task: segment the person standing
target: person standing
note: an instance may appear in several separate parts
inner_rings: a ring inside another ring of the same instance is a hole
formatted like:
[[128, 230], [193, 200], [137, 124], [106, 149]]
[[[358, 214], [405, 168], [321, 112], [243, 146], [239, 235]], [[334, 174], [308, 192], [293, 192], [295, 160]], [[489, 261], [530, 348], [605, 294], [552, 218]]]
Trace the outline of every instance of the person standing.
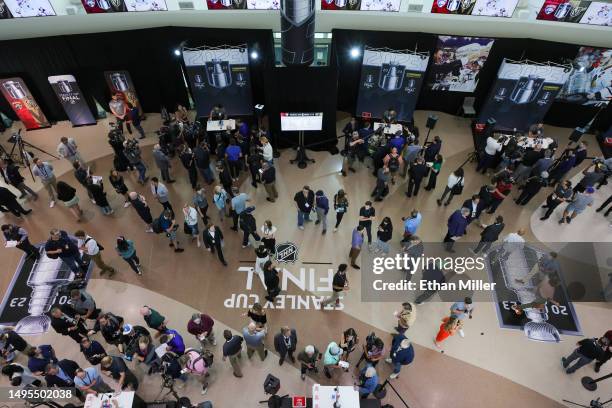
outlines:
[[276, 243], [275, 234], [277, 230], [276, 226], [274, 226], [270, 220], [266, 220], [260, 229], [262, 233], [262, 237], [261, 241], [266, 248], [270, 254], [276, 253]]
[[198, 181], [198, 172], [196, 166], [195, 160], [195, 156], [190, 147], [186, 145], [183, 145], [180, 153], [179, 158], [183, 166], [187, 171], [191, 186], [194, 191], [197, 189]]
[[332, 377], [332, 370], [340, 367], [339, 363], [341, 359], [342, 354], [342, 350], [336, 342], [330, 342], [327, 347], [323, 357], [324, 371], [325, 376], [329, 379], [333, 378]]
[[492, 195], [492, 199], [491, 203], [487, 212], [489, 214], [493, 214], [499, 206], [510, 193], [512, 188], [512, 182], [510, 178], [506, 177], [502, 177], [496, 184], [496, 188]]
[[211, 222], [207, 226], [203, 233], [203, 239], [206, 249], [210, 252], [214, 253], [216, 252], [219, 259], [224, 266], [227, 266], [227, 263], [224, 258], [223, 251], [223, 234], [220, 228]]
[[210, 186], [214, 181], [214, 175], [212, 170], [210, 166], [210, 152], [207, 144], [203, 140], [199, 145], [195, 147], [193, 151], [195, 158], [195, 163], [198, 170], [203, 178]]
[[439, 328], [439, 330], [434, 340], [434, 344], [438, 349], [442, 349], [441, 343], [449, 337], [454, 335], [463, 328], [462, 320], [455, 317], [446, 317], [442, 319], [442, 323]]
[[236, 141], [234, 138], [230, 138], [229, 144], [225, 150], [225, 158], [227, 162], [231, 176], [233, 181], [238, 181], [240, 170], [240, 164], [243, 159], [242, 151], [240, 147], [236, 145]]
[[350, 354], [355, 350], [357, 345], [359, 344], [359, 340], [356, 332], [353, 328], [349, 328], [343, 331], [341, 340], [339, 343], [339, 347], [344, 351], [340, 360], [348, 362]]
[[579, 192], [575, 194], [573, 201], [571, 201], [565, 209], [563, 213], [562, 217], [559, 221], [559, 225], [565, 223], [570, 224], [573, 219], [578, 215], [582, 213], [588, 207], [592, 207], [594, 199], [593, 195], [595, 191], [594, 187], [588, 186], [584, 192]]
[[126, 117], [127, 121], [126, 125], [130, 134], [131, 134], [130, 123], [133, 125], [140, 135], [139, 139], [145, 139], [145, 132], [141, 124], [140, 113], [138, 107], [135, 106], [128, 102], [127, 103], [127, 113]]
[[375, 210], [372, 205], [371, 201], [366, 201], [364, 205], [360, 208], [359, 215], [359, 224], [357, 225], [364, 227], [367, 234], [368, 241], [368, 245], [371, 245], [372, 241], [372, 236], [371, 232], [372, 222], [375, 218]]
[[130, 192], [128, 195], [131, 204], [134, 209], [147, 226], [146, 232], [154, 232], [153, 227], [152, 229], [153, 219], [149, 207], [144, 196], [140, 195], [136, 192]]
[[271, 260], [269, 260], [264, 263], [263, 268], [263, 272], [265, 287], [266, 285], [267, 295], [265, 299], [273, 303], [281, 290], [280, 285], [280, 280], [278, 271]]
[[315, 224], [322, 224], [322, 235], [325, 235], [327, 230], [327, 216], [329, 209], [329, 201], [322, 190], [318, 190], [315, 194], [315, 208], [317, 216], [317, 221], [316, 219]]
[[229, 358], [233, 371], [233, 375], [238, 378], [240, 378], [243, 376], [240, 365], [239, 360], [241, 359], [241, 355], [243, 338], [238, 335], [232, 335], [231, 331], [226, 329], [223, 334], [225, 342], [222, 348], [223, 352], [223, 360]]
[[60, 142], [57, 147], [57, 152], [60, 157], [65, 159], [72, 163], [77, 161], [85, 165], [86, 163], [78, 150], [78, 146], [73, 138], [61, 137]]
[[25, 180], [21, 174], [20, 175], [19, 167], [13, 163], [9, 160], [0, 159], [0, 172], [6, 184], [10, 184], [18, 190], [19, 190], [21, 194], [18, 199], [22, 199], [29, 195], [36, 201], [38, 198], [38, 194], [25, 184]]
[[80, 344], [80, 350], [83, 355], [88, 362], [93, 365], [98, 365], [103, 357], [107, 356], [107, 352], [101, 344], [95, 340], [91, 340], [87, 337], [82, 337]]
[[166, 328], [163, 332], [159, 338], [160, 344], [166, 344], [166, 352], [171, 352], [181, 356], [184, 353], [186, 348], [183, 337], [181, 336], [179, 332], [173, 329]]
[[7, 247], [8, 241], [15, 242], [15, 247], [23, 251], [27, 257], [35, 260], [39, 258], [40, 254], [38, 249], [30, 243], [27, 230], [14, 224], [2, 224], [1, 229], [2, 233], [5, 240], [5, 247]]
[[410, 166], [409, 172], [408, 189], [406, 193], [407, 197], [417, 196], [421, 183], [423, 179], [427, 174], [429, 170], [425, 163], [424, 159], [422, 157], [418, 157]]
[[101, 361], [100, 367], [102, 372], [117, 381], [119, 390], [129, 390], [136, 391], [139, 385], [137, 377], [133, 373], [127, 366], [122, 357], [116, 356], [106, 356]]
[[164, 209], [171, 212], [174, 218], [174, 212], [171, 204], [169, 200], [169, 194], [168, 190], [165, 185], [161, 183], [157, 177], [152, 177], [150, 186], [152, 195], [157, 199]]
[[191, 235], [192, 241], [196, 241], [197, 248], [201, 248], [201, 244], [199, 235], [198, 220], [198, 214], [197, 210], [193, 207], [186, 203], [185, 203], [182, 210], [184, 218], [184, 229], [186, 234]]
[[259, 356], [262, 362], [265, 360], [268, 354], [268, 350], [265, 349], [264, 343], [264, 339], [266, 335], [266, 330], [257, 331], [255, 322], [251, 322], [249, 325], [243, 328], [242, 333], [247, 349], [247, 356], [249, 360], [256, 351]]
[[213, 331], [214, 321], [209, 315], [202, 313], [194, 313], [191, 318], [187, 324], [187, 330], [190, 334], [194, 335], [196, 339], [200, 344], [202, 351], [205, 347], [208, 341], [212, 346], [216, 346], [215, 336]]
[[226, 208], [228, 200], [228, 194], [222, 186], [218, 185], [214, 187], [213, 202], [214, 203], [219, 215], [220, 222], [223, 222], [224, 218], [226, 215]]
[[[600, 212], [604, 210], [606, 207], [612, 203], [612, 195], [610, 195], [596, 210], [596, 212]], [[612, 211], [612, 206], [609, 208], [608, 208], [604, 214], [604, 217], [607, 217]]]
[[110, 386], [106, 384], [95, 366], [84, 369], [80, 368], [75, 371], [74, 383], [77, 389], [78, 389], [84, 394], [95, 394], [93, 395], [115, 392]]
[[390, 217], [384, 217], [377, 229], [377, 238], [375, 252], [381, 252], [385, 255], [388, 255], [390, 250], [389, 243], [392, 237], [393, 227]]
[[232, 197], [230, 202], [231, 206], [230, 211], [233, 221], [233, 225], [232, 230], [237, 231], [238, 229], [238, 223], [240, 215], [244, 212], [247, 207], [247, 202], [251, 201], [250, 196], [245, 193], [239, 193], [239, 189], [236, 187], [232, 187]]
[[83, 320], [76, 319], [63, 312], [60, 307], [55, 306], [50, 309], [51, 325], [56, 332], [64, 336], [68, 336], [74, 340], [77, 344], [81, 344], [82, 340], [87, 337], [88, 330]]
[[209, 207], [208, 201], [206, 197], [206, 193], [204, 188], [197, 185], [195, 193], [192, 202], [195, 208], [201, 217], [204, 224], [208, 224], [209, 216], [208, 218], [207, 211]]
[[163, 182], [171, 183], [175, 181], [171, 179], [169, 172], [169, 168], [172, 166], [170, 160], [166, 154], [162, 150], [160, 144], [155, 144], [153, 148], [152, 154], [156, 165], [160, 171]]
[[137, 256], [135, 246], [133, 241], [129, 240], [122, 236], [118, 236], [116, 243], [116, 250], [120, 257], [125, 260], [132, 269], [135, 272], [139, 275], [142, 275], [140, 260]]
[[544, 171], [539, 175], [535, 175], [530, 177], [526, 182], [524, 186], [521, 195], [514, 201], [519, 205], [525, 206], [541, 189], [543, 187], [547, 186], [548, 172]]
[[561, 157], [556, 165], [552, 166], [549, 172], [550, 178], [549, 176], [550, 185], [554, 185], [558, 181], [564, 178], [567, 173], [573, 168], [576, 161], [576, 158], [572, 150], [569, 150], [565, 158]]
[[[567, 357], [561, 358], [561, 362], [566, 374], [571, 374], [580, 368], [592, 362], [593, 360], [602, 358], [604, 353], [602, 345], [597, 338], [586, 338], [576, 343], [578, 347]], [[575, 361], [577, 362], [572, 365]]]
[[253, 239], [258, 243], [261, 239], [257, 232], [257, 225], [256, 220], [252, 214], [255, 207], [249, 207], [240, 213], [240, 227], [243, 232], [243, 236], [242, 247], [243, 249], [252, 244], [249, 240], [250, 236], [253, 236]]
[[104, 215], [110, 215], [114, 213], [114, 211], [111, 207], [106, 197], [106, 193], [104, 190], [103, 183], [101, 177], [94, 179], [91, 175], [87, 177], [87, 189], [89, 193], [97, 205], [101, 210]]
[[301, 380], [305, 380], [307, 371], [311, 371], [318, 372], [316, 367], [317, 363], [320, 359], [319, 352], [317, 348], [312, 345], [307, 345], [302, 352], [299, 353], [297, 358], [300, 363]]
[[262, 168], [260, 172], [261, 176], [260, 177], [266, 191], [267, 195], [266, 201], [273, 202], [278, 198], [278, 193], [276, 187], [276, 171], [274, 167], [267, 162], [264, 161], [262, 164]]
[[477, 194], [472, 195], [471, 199], [464, 201], [461, 208], [467, 208], [470, 210], [470, 214], [468, 218], [468, 223], [470, 223], [474, 220], [479, 218], [483, 209], [483, 208], [480, 204], [480, 196]]
[[175, 220], [174, 214], [169, 210], [164, 210], [161, 216], [158, 221], [159, 223], [159, 228], [164, 232], [166, 236], [169, 240], [169, 246], [174, 248], [174, 253], [180, 253], [184, 252], [184, 249], [180, 247], [180, 243], [177, 239], [177, 235], [178, 225]]
[[123, 124], [129, 119], [127, 118], [128, 112], [127, 106], [121, 93], [113, 94], [109, 103], [109, 107], [111, 111], [117, 122], [117, 128], [123, 132]]
[[483, 153], [479, 161], [476, 171], [485, 174], [489, 167], [490, 167], [494, 164], [497, 154], [502, 150], [503, 146], [498, 140], [498, 136], [493, 135], [488, 137], [486, 141], [486, 145]]
[[310, 221], [310, 213], [313, 209], [315, 197], [314, 193], [309, 186], [305, 185], [302, 190], [296, 193], [294, 197], [294, 202], [296, 203], [297, 211], [297, 224], [299, 229], [304, 230], [304, 222]]
[[25, 210], [17, 200], [17, 197], [8, 189], [4, 187], [0, 187], [0, 211], [4, 213], [10, 211], [14, 215], [19, 218], [21, 218], [21, 215], [26, 215], [32, 212], [32, 209]]
[[393, 337], [390, 353], [390, 357], [385, 360], [388, 363], [393, 365], [393, 372], [389, 378], [392, 379], [398, 379], [402, 366], [408, 365], [414, 361], [414, 349], [409, 339], [408, 339], [402, 334], [395, 334]]
[[459, 195], [462, 193], [464, 184], [464, 173], [463, 168], [459, 168], [449, 175], [444, 191], [440, 199], [436, 200], [438, 205], [441, 206], [447, 194], [448, 194], [448, 198], [444, 204], [446, 206], [448, 206], [454, 195]]
[[547, 209], [543, 217], [540, 218], [541, 221], [547, 220], [552, 214], [558, 205], [564, 202], [570, 201], [573, 194], [571, 181], [567, 180], [563, 180], [559, 183], [558, 183], [553, 192], [549, 194], [546, 200], [546, 204], [541, 207]]
[[408, 302], [404, 302], [402, 305], [402, 310], [394, 312], [394, 315], [397, 319], [397, 326], [393, 328], [400, 334], [403, 335], [414, 323], [416, 319], [416, 307], [412, 303]]
[[347, 212], [349, 204], [347, 196], [342, 188], [334, 195], [334, 209], [336, 213], [336, 222], [334, 227], [333, 232], [337, 231], [345, 213]]
[[271, 165], [273, 165], [273, 148], [270, 143], [267, 137], [263, 136], [259, 138], [261, 146], [263, 160]]
[[389, 168], [391, 179], [391, 184], [395, 185], [395, 177], [404, 163], [404, 160], [398, 152], [398, 148], [392, 147], [390, 151], [383, 160], [384, 167]]
[[412, 236], [416, 234], [420, 225], [422, 221], [422, 215], [417, 209], [413, 209], [409, 217], [402, 217], [402, 221], [404, 222], [404, 229], [403, 238], [401, 242], [405, 242], [409, 241]]
[[389, 175], [389, 169], [383, 166], [377, 170], [376, 178], [377, 177], [375, 188], [370, 197], [374, 197], [374, 201], [380, 202], [389, 193], [389, 189], [388, 184], [390, 176]]
[[54, 228], [50, 230], [50, 236], [44, 246], [47, 257], [54, 259], [61, 258], [68, 267], [78, 276], [82, 276], [83, 274], [82, 265], [79, 254], [77, 243], [71, 239], [65, 231]]
[[436, 154], [433, 161], [426, 161], [426, 166], [430, 167], [430, 171], [428, 183], [424, 190], [431, 191], [435, 189], [437, 180], [437, 176], [439, 175], [443, 161], [443, 157], [439, 154]]
[[447, 252], [455, 253], [453, 247], [455, 241], [465, 235], [468, 224], [468, 219], [471, 211], [467, 208], [461, 208], [460, 210], [456, 210], [449, 218], [447, 223], [448, 229], [447, 233], [443, 241], [445, 244], [444, 246]]
[[358, 258], [362, 248], [364, 241], [364, 226], [359, 225], [352, 231], [352, 237], [351, 248], [349, 253], [350, 265], [355, 269], [361, 269], [356, 263], [357, 258]]
[[218, 161], [216, 169], [219, 175], [219, 180], [223, 187], [230, 195], [233, 199], [235, 187], [233, 187], [233, 181], [231, 175], [227, 166], [223, 161]]
[[505, 226], [504, 219], [501, 215], [496, 217], [494, 223], [485, 227], [481, 234], [480, 233], [481, 238], [478, 244], [472, 251], [475, 255], [482, 251], [486, 254], [490, 248], [493, 242], [497, 241], [501, 232], [502, 232]]
[[346, 275], [347, 265], [343, 263], [338, 266], [338, 269], [333, 278], [332, 283], [332, 296], [321, 302], [321, 309], [322, 309], [329, 304], [334, 303], [334, 308], [340, 305], [340, 296], [342, 292], [349, 289], [348, 282]]
[[145, 305], [140, 309], [140, 313], [145, 321], [148, 327], [157, 331], [157, 337], [161, 334], [165, 332], [167, 325], [167, 319], [156, 310], [150, 307]]
[[40, 180], [43, 186], [46, 190], [49, 196], [50, 201], [49, 206], [52, 209], [55, 205], [55, 194], [57, 194], [57, 183], [56, 178], [53, 172], [53, 167], [49, 162], [44, 162], [38, 158], [34, 158], [33, 161], [32, 174]]
[[124, 177], [119, 174], [117, 170], [112, 169], [109, 174], [109, 180], [114, 189], [115, 189], [116, 193], [121, 195], [125, 198], [124, 207], [127, 207], [131, 205], [128, 194], [128, 189], [124, 181]]
[[133, 167], [138, 171], [138, 184], [144, 185], [148, 178], [146, 175], [147, 168], [146, 167], [142, 160], [140, 148], [136, 139], [128, 139], [123, 142], [124, 148], [123, 152], [130, 164], [130, 168]]
[[75, 232], [75, 236], [78, 241], [78, 246], [83, 255], [86, 255], [88, 259], [93, 260], [96, 265], [101, 269], [100, 274], [103, 275], [107, 272], [109, 273], [109, 277], [112, 277], [115, 273], [115, 269], [104, 262], [100, 251], [104, 249], [102, 246], [97, 243], [98, 242], [88, 235], [83, 231], [83, 230], [79, 230]]
[[298, 340], [297, 337], [296, 330], [291, 328], [287, 326], [282, 326], [279, 333], [274, 336], [274, 345], [275, 349], [279, 355], [279, 365], [283, 365], [285, 358], [287, 358], [293, 363], [295, 363], [295, 359], [293, 355], [297, 348], [297, 344]]

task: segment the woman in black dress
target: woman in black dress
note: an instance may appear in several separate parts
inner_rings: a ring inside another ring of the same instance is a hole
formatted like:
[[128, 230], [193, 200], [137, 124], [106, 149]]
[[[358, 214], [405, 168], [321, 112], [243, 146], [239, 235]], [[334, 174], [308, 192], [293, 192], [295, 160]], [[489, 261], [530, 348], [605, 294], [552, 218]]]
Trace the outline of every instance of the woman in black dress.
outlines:
[[246, 314], [257, 326], [257, 331], [265, 330], [267, 323], [267, 317], [265, 312], [261, 304], [257, 302], [253, 304], [252, 308], [250, 308]]
[[89, 176], [87, 180], [88, 183], [87, 188], [96, 203], [96, 205], [100, 207], [103, 214], [105, 215], [109, 215], [113, 213], [113, 211], [109, 204], [104, 191], [102, 180], [100, 179], [95, 183], [93, 177]]
[[128, 193], [128, 189], [124, 181], [124, 178], [115, 169], [111, 169], [109, 176], [109, 180], [111, 184], [117, 193], [123, 195], [125, 199], [124, 207], [128, 207], [130, 204]]

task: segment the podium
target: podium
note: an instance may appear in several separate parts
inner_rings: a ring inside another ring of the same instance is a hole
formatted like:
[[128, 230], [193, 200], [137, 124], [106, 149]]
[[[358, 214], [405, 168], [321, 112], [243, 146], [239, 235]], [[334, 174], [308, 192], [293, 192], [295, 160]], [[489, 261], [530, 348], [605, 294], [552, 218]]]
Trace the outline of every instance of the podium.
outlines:
[[379, 122], [375, 122], [373, 126], [373, 130], [376, 131], [381, 127], [385, 128], [383, 130], [383, 134], [394, 135], [399, 131], [399, 132], [403, 132], [403, 128], [401, 124], [388, 124]]

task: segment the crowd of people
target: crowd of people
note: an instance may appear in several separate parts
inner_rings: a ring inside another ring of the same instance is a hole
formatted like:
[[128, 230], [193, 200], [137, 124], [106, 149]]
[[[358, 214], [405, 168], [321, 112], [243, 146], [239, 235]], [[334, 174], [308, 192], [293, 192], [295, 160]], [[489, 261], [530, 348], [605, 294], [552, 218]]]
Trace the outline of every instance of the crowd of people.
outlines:
[[[164, 127], [152, 151], [157, 177], [143, 160], [138, 140], [123, 134], [124, 123], [131, 134], [130, 122], [143, 137], [144, 129], [134, 121], [133, 108], [115, 95], [110, 107], [118, 126], [108, 134], [115, 160], [107, 179], [117, 195], [123, 196], [123, 207], [133, 209], [148, 233], [164, 235], [175, 253], [185, 252], [185, 243], [178, 242], [180, 236], [215, 255], [223, 266], [228, 265], [224, 251], [224, 226], [231, 223], [230, 230], [242, 233], [242, 248], [253, 247], [256, 257], [254, 269], [265, 278], [266, 300], [273, 303], [281, 291], [279, 270], [274, 260], [278, 227], [269, 219], [258, 224], [252, 196], [239, 190], [239, 179], [245, 174], [254, 188], [263, 185], [269, 203], [277, 201], [275, 154], [265, 129], [237, 120], [236, 128], [205, 134], [179, 105], [173, 122]], [[15, 386], [40, 385], [75, 386], [83, 395], [111, 391], [100, 372], [116, 379], [119, 389], [138, 390], [138, 378], [125, 363], [133, 360], [145, 367], [148, 375], [158, 374], [184, 383], [189, 375], [199, 378], [203, 394], [207, 392], [213, 356], [210, 346], [216, 345], [213, 319], [205, 313], [196, 313], [183, 324], [200, 346], [187, 348], [181, 331], [154, 308], [143, 306], [141, 312], [145, 325], [129, 322], [110, 310], [101, 310], [83, 288], [70, 291], [71, 305], [55, 305], [50, 312], [53, 330], [74, 340], [91, 366], [83, 367], [68, 359], [58, 359], [50, 345], [31, 346], [10, 327], [0, 327], [4, 366], [2, 370]], [[559, 224], [569, 223], [593, 204], [593, 192], [605, 184], [612, 169], [611, 159], [590, 161], [574, 187], [566, 175], [587, 160], [585, 141], [559, 152], [540, 146], [541, 125], [529, 130], [530, 148], [521, 148], [521, 138], [488, 137], [476, 169], [492, 178], [448, 217], [446, 235], [441, 239], [447, 252], [455, 252], [454, 243], [463, 237], [472, 223], [480, 228], [480, 241], [470, 251], [485, 254], [496, 240], [512, 244], [525, 241], [523, 228], [503, 236], [505, 218], [496, 212], [515, 189], [520, 191], [514, 201], [524, 207], [542, 188], [551, 188], [541, 220], [547, 220], [559, 205], [566, 203]], [[339, 265], [332, 281], [332, 295], [321, 302], [321, 310], [336, 308], [349, 288], [347, 268], [359, 269], [358, 260], [363, 248], [384, 255], [390, 254], [394, 228], [392, 218], [378, 213], [373, 203], [383, 201], [392, 187], [406, 179], [406, 198], [415, 198], [424, 191], [439, 193], [438, 206], [449, 206], [455, 196], [464, 196], [465, 168], [454, 169], [441, 187], [437, 181], [445, 160], [440, 153], [443, 141], [438, 135], [421, 146], [416, 127], [404, 127], [404, 131], [387, 136], [384, 126], [375, 131], [367, 121], [360, 126], [354, 117], [344, 128], [345, 140], [342, 175], [346, 177], [368, 161], [376, 179], [370, 200], [359, 203], [358, 219], [348, 221], [352, 230], [348, 261]], [[362, 343], [353, 327], [343, 331], [339, 342], [299, 347], [297, 329], [283, 325], [270, 341], [282, 364], [287, 360], [298, 365], [303, 381], [307, 374], [316, 375], [320, 369], [331, 380], [337, 371], [350, 369], [349, 355], [359, 347], [360, 358], [355, 365], [360, 395], [365, 398], [376, 392], [382, 379], [377, 364], [383, 359], [393, 367], [389, 379], [397, 379], [402, 367], [413, 362], [415, 352], [407, 332], [416, 317], [416, 307], [434, 295], [436, 290], [422, 292], [414, 303], [406, 302], [395, 315], [399, 321], [390, 340], [372, 333], [363, 336]], [[103, 260], [103, 246], [82, 227], [70, 232], [57, 228], [51, 230], [43, 251], [31, 244], [25, 227], [8, 223], [1, 226], [5, 240], [24, 252], [28, 258], [59, 258], [73, 271], [77, 280], [83, 280], [92, 261], [103, 275], [112, 276], [118, 271]], [[239, 334], [223, 329], [222, 360], [229, 360], [234, 376], [243, 377], [242, 360], [243, 343], [249, 360], [255, 353], [263, 362], [268, 356], [266, 341], [270, 327], [263, 306], [256, 302], [247, 313], [248, 320]], [[297, 228], [304, 231], [309, 222], [321, 228], [321, 235], [327, 234], [329, 210], [336, 214], [332, 232], [337, 232], [349, 207], [349, 196], [342, 188], [332, 193], [305, 185], [294, 194]], [[56, 152], [73, 166], [75, 180], [85, 188], [89, 199], [107, 217], [115, 211], [108, 202], [103, 180], [81, 154], [74, 139], [62, 137]], [[72, 212], [77, 223], [84, 222], [77, 190], [66, 181], [57, 181], [52, 163], [34, 157], [32, 171], [47, 192], [51, 209], [59, 201]], [[456, 332], [463, 338], [466, 319], [472, 319], [474, 308], [471, 297], [453, 304], [442, 320], [433, 343], [438, 348]], [[573, 354], [562, 362], [570, 373], [597, 358], [598, 367], [610, 358], [610, 332], [598, 339], [583, 341]], [[402, 218], [401, 252], [417, 255], [423, 254], [423, 242], [417, 233], [424, 219], [419, 209]], [[134, 239], [120, 235], [113, 249], [137, 275], [144, 274]], [[4, 181], [21, 192], [19, 199], [39, 196], [26, 183], [15, 164], [2, 159], [0, 169]], [[177, 205], [167, 186], [183, 175], [188, 180], [193, 192], [191, 201]], [[29, 214], [8, 189], [0, 186], [0, 210], [12, 212], [17, 218]], [[139, 185], [146, 186], [159, 206], [153, 206], [141, 192], [129, 187], [121, 173], [135, 170]], [[440, 283], [447, 279], [436, 265], [423, 266], [423, 279]], [[222, 105], [211, 110], [210, 120], [227, 119]], [[28, 357], [27, 367], [14, 361], [17, 352]], [[491, 225], [482, 223], [482, 213], [496, 215]], [[176, 155], [185, 171], [172, 168]], [[611, 196], [596, 210], [602, 212], [612, 201]], [[104, 338], [104, 345], [92, 338], [97, 332]], [[555, 287], [555, 279], [548, 277], [545, 284]], [[105, 351], [114, 346], [122, 355]], [[385, 118], [393, 124], [392, 113]], [[161, 354], [158, 346], [166, 344]], [[551, 295], [543, 299], [554, 302]]]

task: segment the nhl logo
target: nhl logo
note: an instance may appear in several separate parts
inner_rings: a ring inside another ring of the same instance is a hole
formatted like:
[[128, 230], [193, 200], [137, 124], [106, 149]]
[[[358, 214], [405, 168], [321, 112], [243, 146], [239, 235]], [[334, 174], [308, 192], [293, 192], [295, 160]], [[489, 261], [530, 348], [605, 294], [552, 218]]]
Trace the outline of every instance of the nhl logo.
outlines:
[[545, 14], [549, 15], [553, 13], [555, 11], [556, 7], [552, 5], [547, 5], [544, 10]]
[[446, 5], [447, 1], [448, 0], [437, 0], [437, 5], [439, 8], [443, 8]]
[[297, 246], [293, 243], [289, 242], [286, 242], [276, 245], [276, 253], [275, 257], [277, 262], [282, 263], [296, 263], [298, 256], [298, 250]]

